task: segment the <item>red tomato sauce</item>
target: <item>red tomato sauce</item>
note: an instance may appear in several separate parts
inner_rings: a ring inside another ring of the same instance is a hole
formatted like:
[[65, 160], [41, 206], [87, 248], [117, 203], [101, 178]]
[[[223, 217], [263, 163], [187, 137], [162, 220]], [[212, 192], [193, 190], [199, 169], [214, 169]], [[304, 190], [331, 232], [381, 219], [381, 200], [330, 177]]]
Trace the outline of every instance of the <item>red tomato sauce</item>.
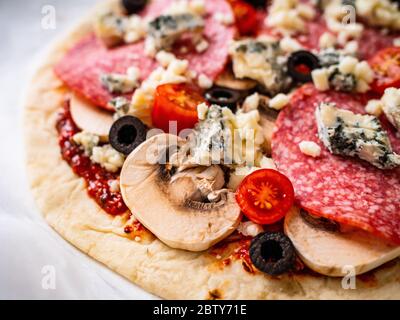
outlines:
[[89, 196], [94, 199], [101, 208], [109, 214], [114, 215], [124, 214], [128, 209], [124, 202], [120, 192], [111, 192], [108, 181], [119, 179], [119, 173], [111, 173], [107, 171], [98, 164], [93, 163], [90, 159], [78, 145], [73, 142], [72, 137], [77, 133], [81, 131], [76, 125], [72, 119], [69, 106], [68, 100], [64, 105], [58, 116], [56, 126], [59, 136], [59, 145], [61, 149], [61, 153], [63, 158], [72, 168], [75, 174], [83, 178], [86, 182]]

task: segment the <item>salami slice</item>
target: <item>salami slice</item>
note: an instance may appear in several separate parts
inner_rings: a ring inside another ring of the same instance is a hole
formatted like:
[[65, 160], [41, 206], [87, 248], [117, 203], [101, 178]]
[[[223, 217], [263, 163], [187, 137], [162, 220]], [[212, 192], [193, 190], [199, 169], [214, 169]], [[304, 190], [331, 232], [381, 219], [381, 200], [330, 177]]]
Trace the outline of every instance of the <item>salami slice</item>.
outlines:
[[[106, 108], [109, 100], [114, 96], [103, 88], [99, 78], [102, 73], [125, 73], [129, 67], [134, 66], [140, 68], [142, 81], [158, 66], [154, 60], [144, 54], [144, 40], [135, 44], [125, 45], [111, 49], [105, 48], [101, 42], [92, 34], [83, 39], [74, 47], [65, 56], [55, 67], [56, 74], [70, 89], [83, 96], [96, 105]], [[179, 54], [179, 50], [175, 53], [179, 58], [189, 60], [190, 69], [199, 74], [203, 74], [212, 79], [216, 78], [219, 73], [223, 70], [228, 59], [228, 47], [235, 34], [235, 27], [227, 26], [213, 18], [215, 14], [233, 14], [229, 5], [225, 0], [206, 1], [207, 14], [204, 35], [209, 43], [208, 49], [201, 53], [191, 51], [185, 54]], [[143, 12], [144, 17], [153, 18], [163, 13], [173, 0], [153, 0]]]
[[[272, 153], [279, 170], [290, 178], [294, 186], [296, 194], [296, 200], [301, 207], [313, 214], [337, 221], [346, 225], [363, 229], [396, 244], [400, 244], [400, 168], [389, 170], [380, 170], [368, 163], [359, 159], [340, 156], [331, 154], [321, 142], [317, 136], [317, 126], [314, 113], [317, 105], [321, 102], [334, 102], [341, 108], [357, 113], [365, 113], [361, 98], [344, 93], [334, 92], [318, 92], [313, 85], [305, 85], [296, 91], [292, 98], [290, 106], [282, 111], [277, 120], [277, 129], [273, 136], [272, 147]], [[321, 146], [321, 156], [315, 158], [304, 155], [300, 150], [298, 144], [302, 141], [313, 141]], [[394, 151], [400, 153], [400, 139], [386, 121], [382, 118], [382, 125], [388, 132]]]

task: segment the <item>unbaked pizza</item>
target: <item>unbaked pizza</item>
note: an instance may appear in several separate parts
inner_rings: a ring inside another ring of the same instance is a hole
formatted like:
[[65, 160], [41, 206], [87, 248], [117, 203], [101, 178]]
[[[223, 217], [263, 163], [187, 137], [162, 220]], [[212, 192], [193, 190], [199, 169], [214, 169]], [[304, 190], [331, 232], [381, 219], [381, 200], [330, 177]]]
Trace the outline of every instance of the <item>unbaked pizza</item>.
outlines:
[[48, 223], [67, 240], [86, 253], [145, 289], [164, 298], [227, 299], [311, 299], [400, 298], [400, 1], [380, 0], [340, 0], [324, 1], [288, 0], [258, 1], [230, 0], [115, 0], [102, 3], [65, 37], [60, 39], [34, 77], [26, 101], [25, 125], [26, 129], [27, 161], [33, 193]]

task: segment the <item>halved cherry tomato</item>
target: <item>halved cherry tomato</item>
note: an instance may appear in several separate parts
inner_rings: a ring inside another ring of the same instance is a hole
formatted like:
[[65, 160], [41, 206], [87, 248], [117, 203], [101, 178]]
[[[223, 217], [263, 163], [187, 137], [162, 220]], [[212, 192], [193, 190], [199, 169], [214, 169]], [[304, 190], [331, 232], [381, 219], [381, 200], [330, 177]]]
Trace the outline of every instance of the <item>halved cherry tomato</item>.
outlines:
[[374, 57], [369, 60], [371, 67], [375, 73], [375, 79], [371, 86], [372, 90], [380, 94], [383, 94], [385, 90], [390, 87], [400, 88], [400, 47], [389, 47], [391, 48], [386, 48], [378, 52]]
[[292, 183], [287, 177], [275, 170], [269, 169], [262, 169], [254, 172], [247, 176], [241, 183], [236, 192], [236, 200], [244, 215], [252, 221], [259, 224], [272, 224], [282, 219], [293, 205], [294, 201], [294, 191]]
[[184, 129], [193, 128], [198, 121], [197, 108], [198, 105], [206, 101], [203, 97], [200, 88], [190, 84], [165, 84], [157, 87], [155, 95], [155, 99], [152, 114], [152, 121], [154, 126], [168, 132], [170, 130], [169, 125], [170, 121], [177, 121], [177, 132], [170, 132], [178, 135], [180, 131]]
[[240, 34], [245, 35], [251, 34], [255, 32], [257, 28], [258, 22], [257, 16], [257, 12], [254, 7], [247, 3], [242, 0], [228, 0], [231, 6], [234, 13], [235, 17], [236, 24]]

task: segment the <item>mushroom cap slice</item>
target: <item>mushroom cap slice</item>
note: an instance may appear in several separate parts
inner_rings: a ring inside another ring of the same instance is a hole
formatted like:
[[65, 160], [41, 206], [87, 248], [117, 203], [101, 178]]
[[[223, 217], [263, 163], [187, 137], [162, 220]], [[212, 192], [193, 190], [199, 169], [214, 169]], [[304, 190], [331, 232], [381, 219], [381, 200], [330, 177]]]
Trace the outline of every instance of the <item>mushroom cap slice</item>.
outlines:
[[184, 142], [179, 137], [167, 134], [162, 134], [153, 137], [143, 143], [129, 155], [125, 162], [121, 172], [120, 180], [123, 199], [136, 218], [159, 239], [170, 247], [192, 251], [201, 251], [206, 250], [232, 233], [240, 223], [241, 213], [234, 197], [234, 193], [227, 191], [218, 202], [212, 203], [200, 202], [190, 198], [197, 189], [194, 185], [192, 179], [180, 179], [181, 184], [171, 183], [172, 171], [168, 172], [167, 168], [170, 164], [159, 164], [159, 160], [167, 150]]
[[72, 94], [70, 101], [70, 109], [72, 118], [76, 124], [80, 129], [99, 136], [102, 141], [106, 142], [108, 139], [109, 132], [114, 120], [111, 112], [98, 108], [83, 98], [82, 98], [75, 94]]
[[347, 232], [335, 231], [324, 222], [319, 225], [313, 225], [305, 220], [298, 209], [292, 210], [286, 215], [284, 226], [286, 234], [291, 240], [303, 262], [311, 269], [321, 274], [329, 276], [338, 277], [348, 275], [350, 265], [357, 275], [367, 272], [376, 268], [383, 264], [400, 256], [400, 247], [393, 246], [380, 239], [375, 237], [364, 231], [353, 229]]

